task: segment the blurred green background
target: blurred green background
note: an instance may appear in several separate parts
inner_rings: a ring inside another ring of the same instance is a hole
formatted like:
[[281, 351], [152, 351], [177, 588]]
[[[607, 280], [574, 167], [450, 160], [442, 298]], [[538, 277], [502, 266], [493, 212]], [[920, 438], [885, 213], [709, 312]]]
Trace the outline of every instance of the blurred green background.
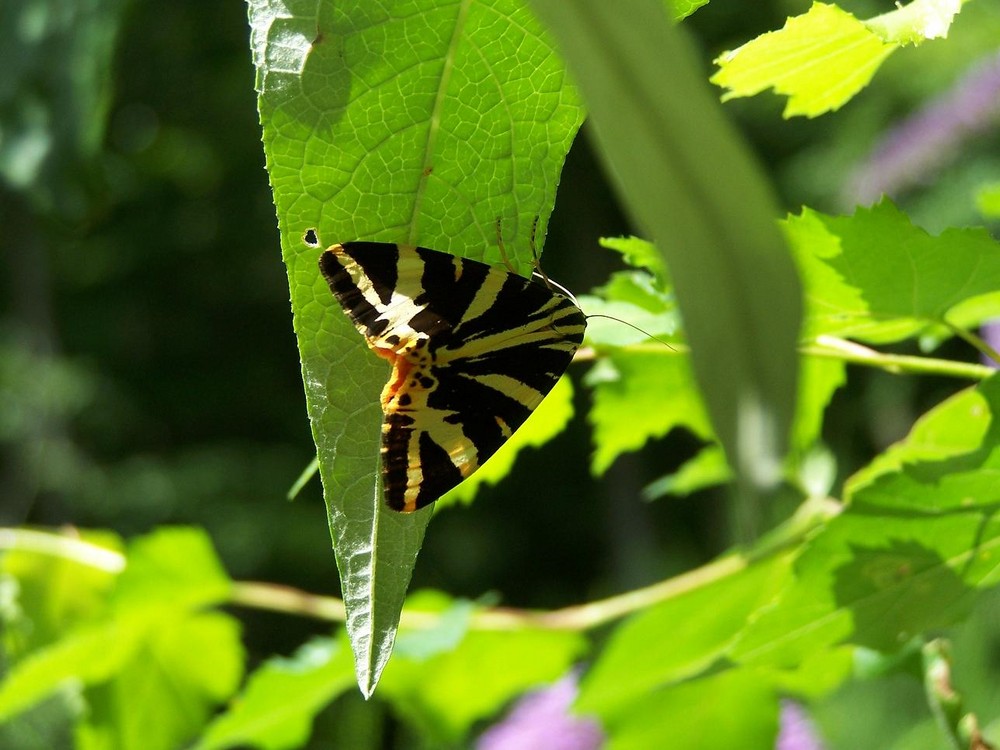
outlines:
[[[103, 527], [130, 536], [167, 523], [205, 526], [233, 577], [281, 582], [319, 593], [337, 594], [337, 579], [318, 479], [291, 503], [284, 496], [313, 455], [257, 118], [245, 7], [241, 2], [106, 0], [21, 0], [0, 5], [0, 27], [7, 32], [0, 57], [0, 525]], [[578, 415], [571, 429], [543, 451], [528, 451], [502, 485], [482, 491], [472, 509], [451, 508], [432, 521], [412, 584], [474, 598], [493, 591], [508, 605], [554, 608], [650, 582], [702, 563], [727, 546], [722, 495], [708, 491], [682, 500], [640, 501], [641, 488], [691, 455], [698, 446], [688, 435], [673, 435], [617, 462], [604, 478], [588, 475], [587, 393], [577, 388]], [[852, 210], [850, 176], [888, 128], [949, 87], [997, 44], [1000, 12], [993, 3], [970, 3], [947, 39], [897, 53], [864, 92], [841, 111], [813, 121], [780, 119], [783, 102], [770, 94], [726, 105], [771, 173], [790, 212], [804, 204], [829, 212]], [[545, 270], [569, 289], [582, 293], [602, 281], [618, 261], [597, 246], [597, 238], [632, 231], [595, 161], [585, 130], [569, 155], [546, 245]], [[829, 411], [826, 438], [837, 458], [841, 478], [905, 433], [916, 416], [960, 384], [855, 371]], [[894, 196], [928, 229], [975, 222], [974, 187], [1000, 171], [996, 128], [978, 133], [920, 182]], [[806, 10], [808, 2], [733, 3], [716, 0], [686, 22], [701, 47], [707, 76], [712, 58]], [[290, 651], [310, 633], [329, 631], [326, 624], [276, 614], [240, 611], [253, 659]], [[889, 2], [840, 3], [862, 17], [893, 9]], [[957, 345], [941, 356], [969, 356]]]

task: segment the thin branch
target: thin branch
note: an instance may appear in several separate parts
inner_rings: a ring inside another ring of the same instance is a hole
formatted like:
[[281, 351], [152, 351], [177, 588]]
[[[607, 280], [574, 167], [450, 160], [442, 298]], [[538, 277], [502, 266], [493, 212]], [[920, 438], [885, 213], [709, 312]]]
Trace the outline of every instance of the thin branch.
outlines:
[[85, 541], [78, 537], [19, 528], [0, 528], [0, 550], [31, 552], [56, 557], [75, 562], [110, 573], [119, 573], [124, 569], [126, 562], [123, 554]]
[[[814, 342], [800, 345], [799, 351], [801, 355], [841, 360], [850, 363], [876, 368], [894, 374], [930, 374], [978, 381], [984, 380], [996, 371], [986, 365], [925, 357], [884, 353], [849, 340], [826, 335], [818, 335]], [[689, 353], [689, 348], [683, 344], [674, 344], [675, 351], [666, 350], [661, 344], [638, 343], [619, 347], [607, 347], [616, 351], [640, 353], [658, 353], [668, 357]], [[592, 361], [598, 358], [604, 347], [584, 347], [577, 351], [573, 361]], [[981, 346], [976, 345], [969, 337], [976, 338], [966, 332], [963, 338], [988, 355], [995, 354], [985, 343], [980, 341]]]
[[[648, 586], [599, 600], [549, 611], [499, 607], [476, 610], [471, 617], [470, 628], [475, 630], [508, 631], [530, 628], [580, 631], [592, 629], [739, 573], [757, 561], [784, 553], [799, 546], [818, 526], [840, 511], [840, 504], [815, 498], [804, 504], [791, 519], [749, 553], [730, 554], [688, 572]], [[284, 585], [262, 582], [233, 582], [227, 604], [309, 617], [332, 622], [342, 622], [347, 617], [342, 599], [312, 593]], [[122, 554], [70, 536], [15, 528], [0, 528], [0, 549], [26, 551], [68, 559], [113, 573], [118, 573], [125, 568], [126, 558]], [[418, 629], [432, 627], [440, 621], [440, 613], [403, 609], [400, 626]]]
[[996, 372], [992, 368], [979, 364], [908, 355], [889, 354], [877, 351], [848, 340], [830, 336], [822, 335], [817, 337], [815, 345], [807, 345], [800, 348], [801, 353], [813, 356], [837, 359], [880, 369], [896, 374], [908, 373], [915, 374], [929, 374], [975, 380], [983, 380]]
[[985, 357], [1000, 365], [1000, 354], [984, 340], [967, 329], [946, 322], [945, 325], [959, 338], [965, 341], [972, 346]]

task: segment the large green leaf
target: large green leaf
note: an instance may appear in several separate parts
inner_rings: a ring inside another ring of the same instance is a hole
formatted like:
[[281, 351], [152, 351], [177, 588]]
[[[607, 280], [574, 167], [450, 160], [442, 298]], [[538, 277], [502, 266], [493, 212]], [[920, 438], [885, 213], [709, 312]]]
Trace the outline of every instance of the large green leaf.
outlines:
[[999, 497], [991, 477], [996, 471], [1000, 435], [994, 416], [1000, 412], [1000, 380], [994, 377], [973, 390], [961, 393], [932, 410], [915, 427], [910, 436], [848, 482], [851, 504], [812, 540], [796, 562], [796, 582], [786, 590], [777, 604], [752, 624], [733, 653], [736, 659], [788, 665], [833, 645], [848, 642], [883, 651], [895, 651], [916, 635], [951, 624], [963, 617], [981, 589], [1000, 584], [1000, 571], [994, 562], [1000, 545], [1000, 523], [993, 514]]
[[925, 415], [915, 426], [907, 438], [891, 448], [871, 465], [848, 481], [845, 493], [853, 506], [889, 508], [940, 513], [952, 510], [975, 508], [988, 509], [1000, 502], [1000, 483], [996, 480], [1000, 467], [1000, 377], [994, 376], [975, 388], [959, 393]]
[[807, 209], [786, 222], [786, 231], [797, 256], [806, 287], [807, 305], [805, 336], [812, 338], [821, 334], [847, 336], [873, 342], [890, 342], [910, 337], [947, 322], [957, 326], [971, 326], [1000, 313], [1000, 245], [983, 229], [949, 229], [934, 237], [915, 225], [890, 202], [885, 201], [871, 208], [859, 208], [853, 216], [829, 216]]
[[80, 746], [89, 750], [171, 750], [189, 741], [202, 728], [216, 706], [230, 697], [239, 685], [244, 667], [239, 624], [233, 617], [216, 612], [185, 614], [163, 617], [157, 626], [145, 631], [143, 640], [116, 672], [114, 679], [93, 686], [84, 693], [89, 709], [86, 721], [77, 729]]
[[734, 748], [760, 749], [773, 747], [778, 728], [778, 706], [773, 689], [766, 679], [750, 670], [734, 670], [690, 682], [670, 690], [648, 693], [632, 703], [607, 729], [609, 735], [608, 750], [644, 750], [658, 747], [697, 748], [701, 750], [730, 750]]
[[524, 270], [530, 265], [529, 232], [537, 216], [543, 238], [563, 160], [583, 117], [577, 96], [539, 24], [519, 0], [441, 3], [430, 0], [349, 1], [318, 4], [312, 0], [249, 0], [250, 18], [265, 149], [288, 272], [308, 409], [316, 443], [361, 690], [370, 695], [388, 658], [405, 592], [431, 510], [405, 516], [386, 510], [377, 485], [381, 412], [377, 400], [388, 373], [384, 362], [371, 354], [336, 305], [317, 270], [318, 251], [301, 241], [307, 229], [315, 229], [323, 244], [360, 239], [419, 244], [471, 258], [497, 262], [497, 219], [512, 261]]
[[746, 498], [771, 488], [779, 475], [795, 404], [797, 361], [795, 350], [800, 321], [801, 294], [794, 266], [776, 224], [778, 211], [769, 186], [721, 114], [686, 43], [656, 0], [628, 0], [624, 2], [533, 0], [555, 35], [586, 98], [600, 148], [627, 206], [664, 254], [672, 277], [691, 348], [692, 366], [713, 424]]
[[994, 562], [1000, 543], [1000, 522], [980, 512], [970, 511], [938, 516], [864, 513], [846, 513], [833, 521], [817, 536], [796, 562], [796, 582], [787, 588], [778, 603], [752, 623], [730, 655], [739, 661], [794, 666], [815, 652], [846, 642], [888, 652], [901, 648], [915, 635], [952, 624], [966, 614], [979, 589], [1000, 583], [1000, 574]]
[[787, 581], [792, 556], [786, 555], [763, 561], [737, 573], [668, 600], [639, 614], [618, 628], [583, 683], [577, 705], [581, 711], [598, 714], [606, 721], [631, 710], [631, 706], [649, 693], [698, 674], [723, 657], [727, 649], [757, 610], [770, 603]]

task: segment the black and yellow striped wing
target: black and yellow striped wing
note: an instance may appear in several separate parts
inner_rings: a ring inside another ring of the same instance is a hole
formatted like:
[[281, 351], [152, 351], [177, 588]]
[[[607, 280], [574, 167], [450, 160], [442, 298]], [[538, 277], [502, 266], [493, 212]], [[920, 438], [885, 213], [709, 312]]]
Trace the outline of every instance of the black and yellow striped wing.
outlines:
[[433, 502], [470, 475], [503, 444], [537, 406], [560, 378], [584, 338], [585, 316], [571, 299], [538, 282], [475, 261], [424, 248], [373, 242], [352, 242], [332, 246], [321, 255], [320, 268], [335, 296], [374, 352], [389, 361], [393, 370], [380, 398], [384, 414], [381, 449], [386, 503], [395, 510], [410, 512]]

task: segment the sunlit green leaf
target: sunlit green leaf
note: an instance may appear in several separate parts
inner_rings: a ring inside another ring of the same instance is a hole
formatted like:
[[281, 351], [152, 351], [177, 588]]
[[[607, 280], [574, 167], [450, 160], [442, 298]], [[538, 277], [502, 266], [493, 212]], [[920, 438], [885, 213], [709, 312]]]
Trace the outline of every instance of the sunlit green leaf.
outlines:
[[138, 538], [128, 546], [126, 567], [118, 579], [112, 599], [115, 610], [123, 616], [154, 608], [165, 608], [175, 612], [224, 601], [229, 595], [231, 582], [224, 570], [207, 535], [199, 529], [163, 527], [146, 536]]
[[652, 351], [614, 353], [598, 362], [587, 375], [586, 381], [593, 391], [594, 402], [588, 417], [594, 429], [595, 452], [592, 461], [592, 470], [596, 475], [605, 472], [616, 457], [624, 452], [637, 450], [651, 438], [663, 436], [676, 427], [684, 427], [705, 440], [712, 435], [711, 428], [696, 390], [687, 357], [677, 355], [664, 347], [663, 353]]
[[417, 244], [479, 260], [498, 261], [497, 220], [511, 261], [525, 271], [530, 268], [529, 234], [537, 217], [543, 239], [563, 160], [583, 117], [578, 98], [539, 24], [518, 0], [447, 4], [401, 0], [375, 4], [362, 0], [321, 5], [305, 0], [250, 0], [250, 14], [261, 123], [290, 286], [308, 408], [316, 441], [361, 691], [370, 695], [389, 656], [401, 605], [431, 511], [404, 516], [387, 510], [379, 495], [380, 391], [389, 373], [385, 363], [368, 351], [332, 298], [317, 269], [318, 250], [301, 241], [306, 229], [315, 229], [324, 244], [362, 239]]
[[[948, 229], [936, 237], [911, 224], [908, 218], [887, 200], [871, 208], [861, 208], [852, 216], [827, 216], [808, 209], [786, 221], [786, 230], [798, 258], [807, 291], [806, 337], [830, 334], [877, 342], [895, 341], [916, 335], [930, 326], [948, 321], [965, 305], [986, 299], [990, 306], [976, 306], [980, 316], [1000, 313], [1000, 246], [982, 229]], [[978, 322], [963, 315], [963, 325]]]
[[103, 681], [111, 678], [134, 652], [145, 632], [141, 623], [121, 623], [111, 622], [76, 629], [51, 645], [36, 650], [7, 671], [0, 685], [0, 721], [17, 714], [49, 696], [67, 682], [86, 683]]
[[237, 702], [211, 724], [195, 748], [199, 750], [214, 750], [224, 748], [250, 746], [273, 750], [301, 747], [309, 737], [314, 716], [338, 695], [350, 687], [354, 681], [353, 658], [345, 642], [335, 639], [318, 639], [304, 645], [291, 658], [276, 658], [268, 661], [252, 674], [244, 691]]
[[201, 729], [213, 710], [236, 690], [242, 675], [243, 659], [239, 624], [231, 617], [218, 613], [206, 613], [165, 619], [158, 628], [148, 630], [144, 640], [117, 672], [114, 679], [89, 688], [85, 694], [89, 708], [87, 719], [78, 729], [81, 745], [86, 748], [113, 748], [117, 750], [171, 750], [187, 742]]
[[796, 563], [796, 582], [785, 591], [776, 605], [753, 622], [731, 654], [735, 660], [791, 666], [821, 649], [847, 642], [883, 651], [898, 650], [918, 633], [952, 624], [966, 613], [980, 588], [1000, 583], [1000, 572], [993, 561], [1000, 546], [1000, 521], [973, 510], [932, 517], [924, 513], [879, 515], [871, 510], [858, 513], [844, 512], [815, 537]]
[[583, 682], [577, 705], [581, 711], [597, 714], [605, 720], [614, 720], [618, 715], [630, 712], [634, 704], [653, 691], [697, 674], [721, 658], [750, 618], [759, 608], [770, 603], [788, 580], [792, 556], [778, 556], [660, 603], [635, 616], [618, 628]]
[[698, 748], [702, 750], [731, 750], [735, 748], [773, 748], [778, 727], [778, 703], [773, 689], [761, 675], [749, 670], [733, 670], [644, 695], [629, 706], [627, 712], [616, 718], [607, 728], [609, 735], [608, 750], [645, 750], [656, 747]]
[[993, 508], [1000, 499], [1000, 485], [995, 478], [1000, 469], [1000, 378], [994, 376], [974, 389], [961, 392], [929, 412], [916, 424], [909, 435], [848, 481], [845, 491], [847, 498], [855, 505], [941, 513], [952, 509]]
[[663, 256], [653, 243], [633, 236], [631, 237], [617, 237], [601, 238], [600, 244], [621, 254], [628, 265], [637, 268], [648, 269], [658, 281], [661, 286], [669, 285], [669, 271], [664, 261]]
[[755, 95], [769, 88], [789, 98], [784, 113], [785, 117], [804, 115], [812, 117], [840, 108], [868, 83], [882, 62], [897, 48], [887, 43], [854, 16], [834, 5], [815, 2], [806, 14], [788, 19], [783, 29], [762, 35], [715, 60], [720, 70], [711, 78], [712, 82], [727, 89], [724, 99]]
[[[584, 650], [587, 641], [577, 632], [523, 629], [506, 632], [471, 631], [453, 648], [431, 654], [419, 645], [420, 631], [404, 632], [410, 642], [405, 651], [401, 648], [385, 671], [379, 694], [386, 699], [420, 731], [421, 735], [442, 743], [455, 743], [461, 739], [474, 722], [497, 713], [504, 704], [525, 690], [555, 681], [567, 672]], [[425, 636], [438, 641], [437, 634], [429, 633]]]
[[705, 447], [673, 473], [664, 476], [646, 486], [643, 490], [643, 498], [650, 500], [669, 495], [682, 497], [707, 487], [723, 484], [732, 478], [732, 474], [724, 455], [718, 445], [710, 445]]
[[[118, 572], [69, 555], [43, 554], [26, 550], [5, 552], [0, 558], [0, 572], [9, 575], [16, 583], [16, 604], [19, 616], [25, 623], [24, 627], [1, 628], [0, 639], [9, 656], [17, 658], [22, 651], [36, 649], [62, 637], [79, 622], [94, 619], [108, 608], [108, 596], [118, 577]], [[84, 531], [79, 534], [86, 541], [110, 551], [121, 550], [122, 543], [118, 537], [109, 533]], [[58, 550], [63, 537], [52, 535], [52, 552]]]

